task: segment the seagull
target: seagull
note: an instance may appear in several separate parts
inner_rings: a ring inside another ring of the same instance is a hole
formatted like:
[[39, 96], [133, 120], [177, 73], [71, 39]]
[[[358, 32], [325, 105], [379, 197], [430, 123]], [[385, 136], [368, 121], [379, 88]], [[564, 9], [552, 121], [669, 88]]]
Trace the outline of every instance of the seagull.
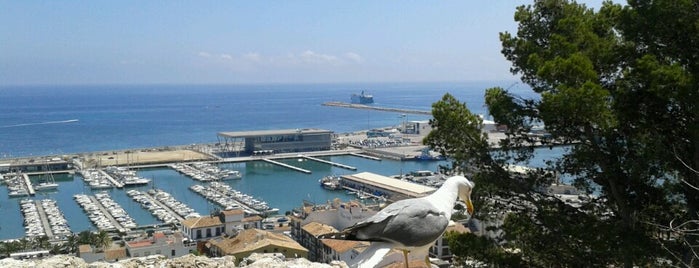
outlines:
[[457, 197], [465, 202], [468, 213], [472, 215], [474, 210], [470, 198], [471, 192], [475, 184], [462, 176], [455, 176], [447, 179], [441, 187], [433, 193], [424, 197], [400, 200], [387, 206], [376, 214], [349, 227], [338, 233], [324, 235], [318, 238], [336, 238], [350, 240], [372, 241], [371, 245], [353, 260], [358, 263], [351, 263], [349, 267], [374, 267], [380, 263], [384, 255], [392, 249], [400, 249], [403, 253], [406, 267], [408, 267], [408, 253], [412, 253], [418, 256], [425, 253], [425, 263], [430, 267], [428, 250], [445, 231], [449, 223]]

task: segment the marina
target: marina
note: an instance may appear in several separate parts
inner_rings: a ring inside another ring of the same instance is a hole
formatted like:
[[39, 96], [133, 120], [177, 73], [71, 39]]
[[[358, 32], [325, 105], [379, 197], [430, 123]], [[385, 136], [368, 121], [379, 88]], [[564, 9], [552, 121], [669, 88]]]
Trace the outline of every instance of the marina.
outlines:
[[199, 215], [193, 209], [175, 199], [169, 194], [159, 189], [152, 189], [147, 192], [149, 193], [133, 189], [126, 192], [127, 194], [137, 202], [140, 203], [143, 208], [149, 211], [162, 222], [171, 224], [180, 222], [181, 221], [188, 217], [193, 217]]
[[172, 164], [166, 165], [169, 167], [195, 180], [204, 182], [213, 181], [235, 179], [241, 179], [242, 175], [239, 171], [235, 170], [222, 169], [218, 167], [208, 163], [200, 162], [189, 164], [180, 163], [176, 164]]

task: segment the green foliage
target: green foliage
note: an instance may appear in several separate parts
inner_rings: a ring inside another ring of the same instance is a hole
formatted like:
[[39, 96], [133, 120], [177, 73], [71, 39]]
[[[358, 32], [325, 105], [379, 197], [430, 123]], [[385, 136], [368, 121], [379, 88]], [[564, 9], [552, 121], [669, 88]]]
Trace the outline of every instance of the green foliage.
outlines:
[[[490, 113], [498, 123], [507, 125], [507, 138], [499, 143], [500, 151], [489, 154], [486, 139], [480, 131], [481, 121], [462, 104], [449, 95], [433, 105], [434, 129], [424, 142], [454, 160], [454, 172], [470, 171], [478, 186], [474, 191], [479, 218], [489, 220], [500, 218], [502, 233], [491, 238], [454, 237], [459, 256], [473, 258], [493, 265], [512, 266], [655, 266], [658, 260], [669, 259], [677, 265], [696, 266], [699, 261], [697, 252], [699, 223], [699, 6], [692, 0], [631, 0], [626, 7], [606, 1], [598, 11], [568, 0], [537, 0], [531, 5], [517, 7], [514, 18], [519, 26], [516, 34], [501, 33], [502, 53], [512, 64], [511, 71], [542, 97], [527, 99], [516, 96], [501, 88], [488, 89], [484, 97]], [[550, 163], [550, 168], [575, 178], [574, 184], [590, 193], [596, 191], [597, 197], [584, 202], [580, 208], [574, 208], [548, 196], [539, 189], [553, 181], [543, 173], [514, 177], [502, 170], [501, 164], [510, 161], [525, 161], [532, 156], [532, 137], [526, 134], [537, 124], [544, 124], [553, 141], [574, 143], [560, 159]], [[506, 254], [502, 248], [518, 249], [523, 254]]]

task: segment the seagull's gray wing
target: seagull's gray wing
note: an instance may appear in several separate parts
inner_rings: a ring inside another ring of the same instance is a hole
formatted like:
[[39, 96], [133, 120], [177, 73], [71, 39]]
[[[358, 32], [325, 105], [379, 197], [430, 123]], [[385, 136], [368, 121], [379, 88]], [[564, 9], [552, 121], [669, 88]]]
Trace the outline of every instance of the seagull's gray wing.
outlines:
[[395, 243], [404, 246], [423, 246], [433, 242], [443, 233], [449, 223], [449, 219], [445, 216], [444, 212], [440, 211], [428, 201], [423, 199], [407, 199], [399, 201], [388, 206], [373, 216], [367, 219], [345, 229], [343, 232], [360, 240], [377, 241], [385, 241]]

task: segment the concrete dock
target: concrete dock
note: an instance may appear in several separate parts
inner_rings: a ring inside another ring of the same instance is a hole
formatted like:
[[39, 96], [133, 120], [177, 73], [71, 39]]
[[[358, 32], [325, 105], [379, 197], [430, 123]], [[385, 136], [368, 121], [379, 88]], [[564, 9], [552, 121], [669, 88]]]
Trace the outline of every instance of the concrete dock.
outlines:
[[293, 166], [283, 163], [269, 159], [265, 158], [260, 159], [263, 161], [277, 165], [301, 172], [309, 174], [313, 173], [312, 172], [308, 170]]
[[25, 173], [22, 174], [22, 175], [27, 189], [30, 196], [34, 196], [35, 194], [35, 189], [34, 189], [32, 184], [30, 180], [28, 175]]
[[184, 220], [184, 217], [181, 216], [174, 211], [168, 206], [162, 203], [149, 194], [148, 193], [144, 193], [144, 196], [149, 199], [149, 201], [159, 206], [167, 211], [176, 218], [180, 222]]
[[107, 179], [108, 180], [117, 188], [123, 188], [124, 186], [124, 184], [120, 182], [115, 179], [109, 174], [104, 171], [104, 170], [101, 169], [97, 171], [104, 175]]
[[363, 154], [355, 153], [349, 153], [350, 155], [362, 158], [370, 159], [372, 160], [379, 161], [383, 160], [380, 158], [371, 156]]
[[346, 169], [351, 170], [357, 170], [357, 168], [355, 167], [342, 164], [325, 160], [313, 157], [307, 156], [304, 155], [303, 158], [319, 162]]
[[35, 200], [34, 202], [42, 224], [45, 233], [49, 238], [54, 237], [53, 231], [49, 222], [48, 217], [40, 200]]
[[99, 201], [95, 196], [90, 195], [89, 197], [90, 199], [98, 208], [117, 230], [126, 230]]

